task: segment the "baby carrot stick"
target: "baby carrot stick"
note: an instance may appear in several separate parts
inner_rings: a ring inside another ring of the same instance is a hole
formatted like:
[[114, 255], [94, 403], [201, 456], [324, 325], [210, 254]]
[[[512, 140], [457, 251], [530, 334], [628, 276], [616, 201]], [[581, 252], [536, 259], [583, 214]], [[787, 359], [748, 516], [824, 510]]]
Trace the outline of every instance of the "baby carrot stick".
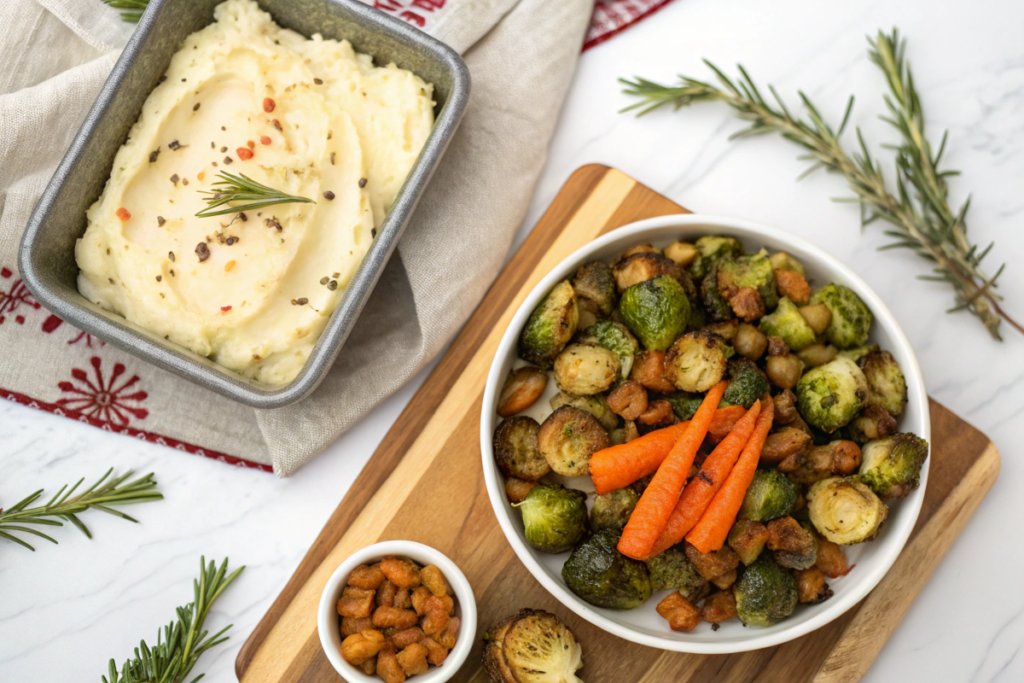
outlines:
[[684, 537], [696, 524], [711, 502], [714, 496], [726, 479], [755, 428], [755, 422], [761, 411], [760, 402], [755, 402], [729, 433], [704, 461], [697, 476], [693, 477], [686, 486], [665, 528], [660, 535], [651, 552], [651, 556], [657, 555], [681, 541]]
[[740, 509], [746, 493], [754, 477], [762, 448], [773, 421], [775, 403], [771, 400], [762, 400], [762, 409], [753, 432], [732, 470], [693, 529], [686, 535], [686, 539], [700, 551], [706, 553], [719, 550], [723, 545]]
[[723, 381], [714, 386], [706, 395], [684, 434], [680, 437], [660, 466], [638, 502], [621, 536], [617, 547], [620, 552], [635, 559], [642, 559], [647, 557], [665, 526], [676, 505], [697, 451], [704, 439], [727, 384]]
[[[686, 430], [690, 423], [686, 421], [665, 428], [653, 431], [630, 442], [609, 447], [596, 452], [592, 457], [590, 463], [590, 472], [598, 494], [603, 494], [629, 485], [656, 471], [676, 442]], [[735, 417], [736, 409], [743, 410], [739, 405], [716, 410], [708, 431], [710, 435], [716, 433], [727, 434], [739, 417]]]
[[708, 432], [708, 436], [714, 441], [718, 441], [722, 439], [730, 433], [736, 424], [747, 412], [742, 406], [736, 405], [723, 408], [719, 408], [716, 413]]

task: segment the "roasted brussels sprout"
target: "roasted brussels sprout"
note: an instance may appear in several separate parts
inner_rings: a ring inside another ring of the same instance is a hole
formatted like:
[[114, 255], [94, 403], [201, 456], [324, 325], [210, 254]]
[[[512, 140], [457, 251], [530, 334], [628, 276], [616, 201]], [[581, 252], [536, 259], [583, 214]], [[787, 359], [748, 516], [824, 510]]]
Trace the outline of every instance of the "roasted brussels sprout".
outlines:
[[538, 433], [538, 448], [553, 471], [564, 476], [582, 476], [589, 473], [589, 462], [593, 453], [610, 446], [610, 440], [607, 432], [592, 414], [572, 406], [566, 405], [559, 408], [546, 418]]
[[601, 261], [587, 262], [580, 266], [573, 281], [573, 286], [577, 296], [593, 302], [598, 312], [605, 316], [610, 315], [617, 302], [617, 295], [614, 275], [610, 266]]
[[743, 255], [744, 250], [740, 242], [734, 238], [721, 236], [706, 236], [698, 239], [695, 244], [698, 254], [690, 265], [690, 271], [694, 278], [701, 280], [706, 276], [717, 263], [724, 259]]
[[680, 390], [692, 392], [706, 392], [721, 380], [726, 370], [725, 342], [721, 337], [704, 329], [686, 334], [674, 342], [666, 354], [665, 365], [666, 378]]
[[727, 542], [736, 552], [745, 566], [752, 564], [761, 553], [768, 541], [768, 534], [767, 527], [762, 523], [749, 519], [740, 518], [734, 524], [727, 537]]
[[864, 302], [850, 289], [842, 285], [831, 283], [813, 295], [811, 300], [813, 304], [821, 303], [828, 307], [831, 314], [831, 320], [825, 334], [830, 342], [841, 349], [847, 349], [865, 344], [867, 340], [872, 321], [872, 314]]
[[618, 418], [608, 405], [603, 394], [597, 394], [589, 396], [580, 396], [560, 392], [550, 399], [549, 403], [553, 411], [565, 405], [574, 407], [589, 413], [595, 417], [602, 427], [608, 430], [616, 428], [619, 423]]
[[644, 563], [624, 556], [617, 549], [620, 533], [614, 530], [606, 529], [596, 533], [576, 547], [563, 566], [562, 576], [568, 588], [582, 599], [597, 606], [615, 609], [632, 609], [640, 606], [651, 596], [652, 588], [647, 568]]
[[718, 267], [716, 264], [701, 281], [700, 294], [700, 300], [710, 320], [714, 322], [722, 322], [735, 318], [734, 313], [728, 302], [718, 290]]
[[806, 569], [813, 566], [817, 559], [817, 552], [818, 544], [817, 539], [810, 529], [805, 528], [792, 517], [788, 516], [768, 522], [767, 528], [769, 536], [767, 547], [774, 552], [774, 558], [780, 566], [792, 569]]
[[522, 512], [526, 540], [536, 549], [543, 552], [560, 553], [569, 550], [579, 542], [587, 532], [586, 494], [580, 490], [566, 488], [559, 485], [540, 485], [533, 488], [522, 502], [512, 505]]
[[783, 473], [775, 469], [758, 469], [745, 496], [739, 515], [741, 518], [764, 522], [791, 514], [796, 506], [799, 493], [794, 483]]
[[795, 580], [789, 572], [778, 565], [770, 553], [762, 553], [754, 563], [747, 567], [742, 576], [732, 589], [736, 602], [738, 616], [745, 625], [769, 626], [781, 621], [790, 615], [797, 605], [798, 597]]
[[845, 357], [857, 363], [861, 358], [869, 353], [879, 350], [878, 345], [872, 345], [870, 346], [860, 346], [840, 351], [838, 355]]
[[698, 257], [698, 251], [695, 245], [686, 242], [676, 241], [665, 247], [663, 254], [672, 260], [682, 267], [687, 267]]
[[485, 669], [494, 683], [582, 683], [575, 673], [582, 665], [582, 649], [569, 629], [555, 615], [539, 610], [525, 610], [496, 625], [485, 634], [483, 656]]
[[703, 400], [703, 395], [686, 392], [678, 392], [667, 396], [663, 399], [668, 401], [672, 407], [673, 411], [680, 420], [690, 420], [696, 412]]
[[580, 342], [586, 344], [593, 344], [610, 350], [618, 356], [620, 363], [620, 376], [623, 380], [629, 377], [633, 364], [634, 356], [639, 350], [639, 345], [637, 340], [629, 330], [622, 324], [606, 320], [599, 322], [583, 331]]
[[723, 297], [730, 301], [739, 290], [748, 287], [755, 289], [768, 310], [775, 308], [779, 300], [773, 268], [766, 251], [762, 249], [759, 253], [746, 256], [739, 256], [724, 260], [719, 264], [718, 279], [719, 290]]
[[570, 344], [556, 358], [554, 364], [554, 379], [559, 389], [567, 393], [578, 395], [591, 395], [600, 393], [610, 388], [620, 376], [621, 367], [619, 359], [615, 352], [601, 346], [586, 344]]
[[862, 458], [858, 478], [882, 498], [904, 498], [920, 485], [920, 472], [928, 455], [929, 446], [927, 441], [911, 433], [898, 433], [886, 438], [872, 441], [865, 444], [862, 450]]
[[673, 261], [659, 253], [653, 252], [642, 252], [633, 254], [620, 259], [612, 267], [613, 272], [618, 290], [621, 292], [636, 284], [649, 280], [662, 275], [667, 275], [677, 280], [683, 277], [684, 270]]
[[676, 338], [684, 332], [691, 315], [691, 304], [682, 285], [675, 279], [667, 275], [662, 275], [632, 286], [623, 292], [620, 304], [620, 312], [627, 326], [639, 339], [646, 349], [662, 351], [668, 349]]
[[524, 416], [518, 416], [503, 420], [495, 431], [493, 444], [496, 463], [506, 476], [529, 481], [537, 481], [551, 470], [538, 447], [538, 434], [541, 426], [534, 419]]
[[697, 603], [711, 591], [707, 581], [687, 559], [684, 551], [677, 546], [668, 549], [656, 556], [651, 558], [646, 561], [653, 590], [677, 590], [692, 603]]
[[519, 337], [518, 350], [520, 358], [544, 368], [550, 368], [556, 357], [576, 332], [579, 316], [579, 311], [575, 291], [569, 281], [563, 281], [554, 287], [529, 316]]
[[809, 516], [814, 528], [828, 540], [840, 545], [850, 545], [871, 540], [876, 536], [888, 513], [888, 509], [882, 501], [867, 485], [853, 477], [833, 477], [819, 481], [810, 487], [807, 494]]
[[611, 491], [605, 494], [596, 496], [590, 514], [591, 529], [596, 532], [604, 529], [623, 530], [639, 499], [639, 495], [632, 488], [624, 488]]
[[830, 362], [807, 371], [801, 378], [795, 389], [800, 415], [810, 424], [830, 434], [849, 423], [859, 411], [867, 394], [867, 381], [859, 367], [852, 361], [841, 356]]
[[728, 362], [728, 373], [731, 380], [723, 396], [723, 401], [729, 404], [738, 405], [748, 408], [766, 392], [769, 391], [769, 385], [766, 377], [753, 361], [742, 357], [734, 358]]
[[815, 333], [797, 307], [788, 297], [780, 298], [776, 310], [762, 318], [758, 327], [765, 335], [781, 337], [793, 352], [797, 352], [815, 343]]
[[509, 417], [529, 408], [542, 394], [547, 385], [548, 377], [543, 370], [530, 366], [512, 370], [506, 380], [500, 393], [497, 410], [498, 415], [502, 417]]
[[805, 275], [805, 270], [803, 264], [786, 252], [777, 252], [768, 257], [774, 270], [778, 270], [789, 271], [797, 273], [801, 275]]
[[901, 414], [907, 402], [907, 385], [903, 374], [897, 362], [889, 352], [879, 350], [870, 352], [859, 359], [857, 363], [864, 373], [868, 386], [866, 404], [879, 406], [883, 408], [896, 418]]

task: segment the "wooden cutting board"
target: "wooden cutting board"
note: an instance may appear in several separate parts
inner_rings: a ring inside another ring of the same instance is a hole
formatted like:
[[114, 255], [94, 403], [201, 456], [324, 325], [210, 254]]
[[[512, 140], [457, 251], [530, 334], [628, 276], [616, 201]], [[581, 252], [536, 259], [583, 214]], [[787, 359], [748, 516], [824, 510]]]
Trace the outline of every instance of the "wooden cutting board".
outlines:
[[702, 656], [666, 652], [623, 641], [583, 621], [548, 594], [517, 559], [497, 523], [484, 486], [479, 443], [479, 418], [485, 379], [499, 341], [516, 309], [543, 275], [574, 250], [602, 233], [639, 219], [687, 211], [619, 171], [594, 164], [576, 171], [495, 283], [470, 321], [386, 436], [285, 587], [239, 652], [235, 672], [242, 683], [342, 681], [322, 652], [316, 628], [317, 604], [328, 577], [351, 552], [381, 540], [406, 539], [421, 541], [443, 551], [460, 566], [474, 587], [480, 619], [474, 652], [453, 681], [487, 681], [481, 666], [481, 639], [487, 626], [524, 607], [547, 609], [564, 619], [583, 645], [585, 668], [579, 673], [587, 683], [715, 681], [733, 683], [760, 681], [833, 683], [860, 680], [1000, 471], [999, 454], [986, 436], [936, 402], [931, 401], [932, 439], [930, 477], [919, 521], [903, 553], [881, 584], [858, 606], [822, 629], [782, 646], [728, 656]]

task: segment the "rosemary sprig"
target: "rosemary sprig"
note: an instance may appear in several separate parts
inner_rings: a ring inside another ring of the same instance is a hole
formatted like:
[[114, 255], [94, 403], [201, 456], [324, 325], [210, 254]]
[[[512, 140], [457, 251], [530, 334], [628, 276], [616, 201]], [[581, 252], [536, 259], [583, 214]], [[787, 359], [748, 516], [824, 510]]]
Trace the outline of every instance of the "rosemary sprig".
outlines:
[[133, 23], [138, 23], [144, 11], [148, 6], [149, 0], [102, 0], [112, 8], [125, 10], [121, 12], [121, 18], [124, 22]]
[[[206, 217], [259, 209], [268, 206], [286, 203], [315, 203], [313, 200], [299, 196], [290, 195], [261, 184], [244, 175], [237, 175], [221, 171], [218, 175], [219, 180], [213, 183], [213, 187], [222, 186], [221, 189], [198, 191], [209, 196], [203, 198], [208, 202], [208, 207], [195, 215], [198, 217]], [[243, 204], [216, 210], [215, 209], [233, 202], [248, 202]]]
[[[109, 661], [108, 676], [101, 676], [103, 683], [183, 683], [203, 653], [228, 639], [224, 634], [232, 625], [227, 626], [211, 636], [203, 628], [204, 622], [213, 603], [246, 567], [241, 567], [225, 577], [228, 564], [226, 557], [218, 569], [212, 560], [208, 565], [202, 556], [200, 577], [194, 581], [194, 601], [176, 609], [177, 618], [158, 632], [157, 646], [150, 648], [143, 639], [134, 651], [134, 656], [125, 661], [119, 673], [114, 658]], [[190, 683], [200, 680], [205, 674], [192, 678]]]
[[29, 508], [43, 493], [43, 489], [38, 490], [6, 510], [0, 509], [0, 536], [34, 551], [33, 546], [13, 534], [19, 533], [32, 534], [56, 544], [56, 540], [43, 532], [25, 525], [64, 526], [62, 520], [70, 522], [91, 539], [92, 534], [76, 515], [89, 509], [97, 509], [133, 522], [138, 520], [111, 507], [159, 500], [164, 497], [156, 490], [157, 484], [151, 473], [124, 484], [133, 472], [108, 480], [114, 468], [110, 468], [97, 482], [77, 496], [71, 497], [84, 478], [69, 488], [65, 484], [45, 505]]
[[977, 316], [995, 339], [1000, 339], [999, 328], [1002, 319], [1024, 334], [1024, 329], [998, 306], [1001, 298], [993, 291], [1002, 267], [990, 278], [981, 270], [980, 263], [993, 245], [981, 250], [967, 240], [965, 218], [969, 202], [958, 211], [950, 210], [945, 178], [956, 173], [938, 169], [947, 138], [945, 134], [937, 152], [933, 153], [924, 131], [924, 117], [911, 73], [904, 59], [905, 46], [895, 29], [891, 36], [880, 32], [874, 41], [869, 38], [871, 59], [882, 69], [889, 83], [892, 97], [885, 97], [892, 118], [883, 118], [899, 130], [904, 141], [896, 148], [895, 195], [888, 188], [880, 163], [873, 158], [859, 130], [855, 131], [859, 150], [849, 154], [839, 141], [855, 101], [851, 95], [840, 125], [835, 130], [826, 123], [817, 108], [803, 92], [797, 92], [808, 115], [806, 120], [793, 116], [773, 86], [767, 86], [775, 104], [767, 102], [743, 66], [739, 66], [740, 77], [735, 83], [709, 61], [703, 60], [721, 82], [721, 87], [681, 75], [678, 86], [666, 86], [640, 78], [619, 80], [625, 85], [624, 93], [641, 99], [622, 111], [637, 110], [640, 116], [668, 104], [677, 108], [699, 101], [723, 101], [751, 125], [729, 138], [776, 132], [807, 151], [801, 158], [813, 162], [800, 178], [821, 167], [841, 173], [856, 196], [848, 200], [861, 204], [863, 225], [880, 219], [892, 226], [885, 233], [897, 240], [881, 249], [908, 247], [934, 264], [934, 275], [919, 276], [923, 279], [947, 282], [953, 288], [957, 305], [949, 311], [968, 309]]

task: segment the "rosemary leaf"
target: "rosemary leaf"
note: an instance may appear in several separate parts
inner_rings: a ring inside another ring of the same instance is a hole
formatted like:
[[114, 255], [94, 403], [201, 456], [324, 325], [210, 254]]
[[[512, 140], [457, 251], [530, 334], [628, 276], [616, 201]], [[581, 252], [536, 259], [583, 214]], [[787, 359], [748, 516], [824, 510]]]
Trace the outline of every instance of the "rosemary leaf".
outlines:
[[[196, 217], [207, 217], [258, 209], [268, 206], [287, 203], [316, 203], [312, 200], [304, 197], [289, 195], [261, 184], [242, 174], [237, 175], [221, 171], [218, 175], [219, 180], [213, 184], [214, 190], [199, 190], [200, 193], [210, 195], [203, 198], [208, 204], [207, 208], [197, 213]], [[234, 202], [235, 205], [222, 209], [217, 208]]]
[[124, 22], [131, 23], [138, 23], [144, 10], [148, 7], [149, 0], [102, 0], [112, 8], [125, 10], [121, 12], [121, 18]]

